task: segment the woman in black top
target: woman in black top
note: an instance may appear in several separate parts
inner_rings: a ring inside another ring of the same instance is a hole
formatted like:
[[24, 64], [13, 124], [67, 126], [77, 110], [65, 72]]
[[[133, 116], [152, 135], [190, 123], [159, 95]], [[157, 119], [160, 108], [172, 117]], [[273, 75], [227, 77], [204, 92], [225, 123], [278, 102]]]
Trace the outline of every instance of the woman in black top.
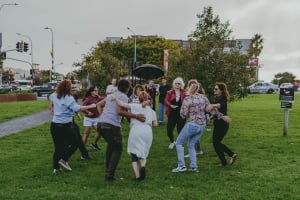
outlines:
[[[225, 153], [229, 156], [230, 156], [230, 160], [229, 164], [231, 165], [236, 161], [237, 155], [224, 144], [223, 145], [222, 140], [226, 134], [229, 128], [229, 123], [226, 122], [222, 119], [214, 118], [214, 123], [213, 121], [214, 126], [213, 133], [213, 144], [215, 151], [220, 159], [222, 167], [227, 166], [227, 163], [224, 152]], [[214, 94], [216, 99], [213, 105], [212, 103], [210, 107], [217, 108], [221, 114], [227, 115], [227, 101], [228, 101], [230, 97], [227, 88], [226, 84], [222, 82], [217, 82], [215, 85], [214, 90]]]

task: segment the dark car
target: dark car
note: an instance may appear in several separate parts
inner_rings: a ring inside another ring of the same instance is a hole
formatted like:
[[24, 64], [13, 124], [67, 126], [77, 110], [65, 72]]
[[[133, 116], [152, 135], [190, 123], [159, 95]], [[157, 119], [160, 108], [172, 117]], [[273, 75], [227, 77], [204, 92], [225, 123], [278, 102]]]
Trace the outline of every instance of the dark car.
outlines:
[[53, 92], [54, 91], [56, 86], [59, 83], [57, 82], [51, 82], [44, 84], [40, 86], [37, 86], [32, 89], [32, 92], [37, 94], [38, 97], [39, 95], [39, 97], [46, 94], [47, 95], [51, 92]]
[[12, 87], [9, 85], [4, 84], [0, 86], [0, 93], [2, 94], [6, 94], [10, 92], [11, 90], [12, 92]]

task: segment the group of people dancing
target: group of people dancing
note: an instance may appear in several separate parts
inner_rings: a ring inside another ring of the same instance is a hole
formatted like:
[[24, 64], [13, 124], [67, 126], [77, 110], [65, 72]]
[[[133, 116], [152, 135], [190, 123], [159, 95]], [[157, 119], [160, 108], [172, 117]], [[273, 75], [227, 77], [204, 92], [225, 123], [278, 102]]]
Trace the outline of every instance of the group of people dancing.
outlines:
[[[134, 174], [134, 181], [143, 181], [146, 177], [146, 165], [153, 138], [153, 132], [152, 127], [158, 125], [155, 109], [155, 102], [144, 85], [136, 84], [132, 92], [132, 96], [127, 95], [130, 88], [130, 82], [125, 79], [120, 79], [117, 84], [114, 79], [105, 97], [101, 97], [98, 93], [98, 88], [93, 86], [88, 90], [81, 106], [73, 99], [72, 84], [70, 80], [61, 81], [58, 85], [55, 92], [50, 95], [50, 109], [53, 115], [50, 129], [54, 144], [53, 163], [53, 172], [58, 173], [62, 168], [70, 171], [72, 170], [68, 162], [69, 159], [78, 147], [82, 154], [82, 159], [91, 159], [84, 148], [92, 128], [96, 129], [96, 134], [91, 145], [94, 149], [99, 149], [97, 142], [101, 136], [107, 142], [107, 146], [105, 156], [105, 181], [114, 181], [119, 179], [115, 174], [123, 149], [123, 140], [121, 130], [122, 117], [126, 117], [130, 119], [130, 129], [127, 148], [127, 151], [131, 158], [131, 162]], [[190, 160], [190, 166], [189, 171], [198, 172], [197, 159], [196, 154], [200, 146], [199, 140], [208, 122], [208, 114], [214, 119], [213, 144], [215, 150], [221, 162], [222, 167], [228, 165], [225, 155], [225, 152], [230, 158], [229, 164], [233, 165], [238, 155], [228, 148], [222, 141], [228, 130], [230, 119], [227, 115], [227, 102], [230, 97], [225, 83], [221, 82], [216, 83], [214, 89], [214, 93], [216, 100], [212, 105], [208, 100], [200, 83], [195, 79], [189, 80], [187, 89], [184, 89], [184, 83], [182, 78], [178, 77], [173, 80], [173, 87], [167, 87], [162, 92], [164, 96], [163, 103], [161, 97], [159, 97], [159, 123], [163, 123], [163, 118], [161, 115], [161, 109], [166, 109], [167, 123], [167, 135], [170, 141], [169, 149], [173, 149], [176, 145], [178, 164], [176, 168], [172, 169], [172, 172], [182, 172], [188, 170], [185, 163], [184, 156], [184, 143], [188, 141], [188, 149]], [[82, 138], [79, 137], [79, 129], [74, 120], [74, 114], [79, 111], [84, 112], [84, 133]], [[178, 134], [176, 141], [173, 132], [176, 126]], [[164, 77], [162, 82], [167, 82]], [[77, 126], [76, 130], [73, 126]]]

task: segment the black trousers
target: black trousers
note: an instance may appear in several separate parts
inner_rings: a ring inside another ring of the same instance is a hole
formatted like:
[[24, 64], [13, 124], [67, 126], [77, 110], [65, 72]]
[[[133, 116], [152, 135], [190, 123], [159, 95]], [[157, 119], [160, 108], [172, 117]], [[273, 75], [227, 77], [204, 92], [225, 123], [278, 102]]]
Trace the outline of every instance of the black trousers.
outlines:
[[76, 135], [74, 127], [72, 123], [65, 124], [61, 124], [52, 122], [50, 128], [51, 133], [54, 144], [55, 150], [54, 148], [53, 161], [53, 168], [55, 169], [59, 169], [59, 166], [58, 161], [61, 159], [68, 161], [69, 159], [76, 150], [78, 145], [77, 144]]
[[106, 156], [106, 164], [105, 162], [106, 170], [106, 178], [111, 178], [115, 176], [115, 171], [120, 160], [123, 148], [122, 141], [122, 137], [120, 129], [120, 127], [114, 126], [110, 124], [104, 123], [98, 123], [98, 127], [97, 129], [107, 143]]
[[229, 124], [225, 122], [221, 119], [220, 120], [216, 119], [214, 120], [213, 139], [213, 144], [215, 151], [219, 158], [223, 166], [227, 165], [227, 161], [226, 161], [224, 153], [231, 157], [234, 153], [224, 144], [223, 145], [222, 140], [225, 136], [229, 128]]
[[172, 114], [172, 113], [168, 116], [167, 127], [167, 136], [168, 136], [171, 143], [175, 142], [174, 141], [174, 138], [173, 131], [176, 125], [178, 126], [176, 128], [177, 130], [178, 135], [184, 126], [185, 122], [185, 120], [181, 118], [179, 114]]
[[86, 149], [82, 139], [82, 137], [80, 133], [80, 129], [78, 125], [74, 122], [73, 123], [74, 130], [75, 132], [75, 136], [77, 143], [78, 148], [81, 153], [82, 157], [88, 157], [89, 155], [87, 149]]

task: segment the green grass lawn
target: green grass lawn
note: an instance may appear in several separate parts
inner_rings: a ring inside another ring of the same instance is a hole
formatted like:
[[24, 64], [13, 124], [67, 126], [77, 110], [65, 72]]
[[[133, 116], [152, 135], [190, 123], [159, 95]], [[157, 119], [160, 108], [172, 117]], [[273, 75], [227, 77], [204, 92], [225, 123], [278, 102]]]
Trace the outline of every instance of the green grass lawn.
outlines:
[[[190, 200], [207, 199], [215, 200], [220, 199], [300, 199], [300, 165], [300, 126], [299, 119], [300, 95], [296, 95], [294, 107], [290, 110], [288, 135], [283, 137], [283, 127], [284, 109], [280, 108], [280, 104], [277, 93], [273, 95], [251, 95], [241, 101], [229, 103], [229, 114], [232, 119], [230, 128], [224, 142], [238, 154], [237, 161], [233, 166], [222, 168], [212, 146], [212, 131], [207, 129], [201, 139], [204, 155], [198, 157], [199, 173], [188, 173], [172, 174], [171, 169], [177, 166], [176, 149], [169, 150], [165, 124], [154, 129], [154, 139], [148, 160], [146, 181], [137, 183], [134, 182], [130, 159], [126, 152], [129, 126], [126, 121], [122, 125], [124, 151], [116, 173], [125, 179], [111, 183], [104, 182], [104, 159], [106, 143], [101, 139], [99, 143], [103, 150], [94, 152], [88, 145], [93, 161], [81, 161], [78, 150], [72, 157], [69, 162], [73, 170], [72, 172], [65, 172], [56, 175], [52, 174], [52, 154], [54, 149], [49, 129], [49, 123], [5, 137], [0, 138], [0, 164], [1, 168], [0, 179], [0, 199], [91, 199], [126, 200], [139, 199], [143, 200], [158, 199]], [[94, 131], [88, 140], [91, 142]], [[212, 128], [210, 124], [207, 128]]]
[[37, 112], [48, 108], [49, 102], [47, 101], [24, 101], [22, 102], [1, 102], [0, 105], [0, 112], [1, 110], [0, 119], [0, 123], [3, 122], [8, 121], [15, 118], [20, 117]]

